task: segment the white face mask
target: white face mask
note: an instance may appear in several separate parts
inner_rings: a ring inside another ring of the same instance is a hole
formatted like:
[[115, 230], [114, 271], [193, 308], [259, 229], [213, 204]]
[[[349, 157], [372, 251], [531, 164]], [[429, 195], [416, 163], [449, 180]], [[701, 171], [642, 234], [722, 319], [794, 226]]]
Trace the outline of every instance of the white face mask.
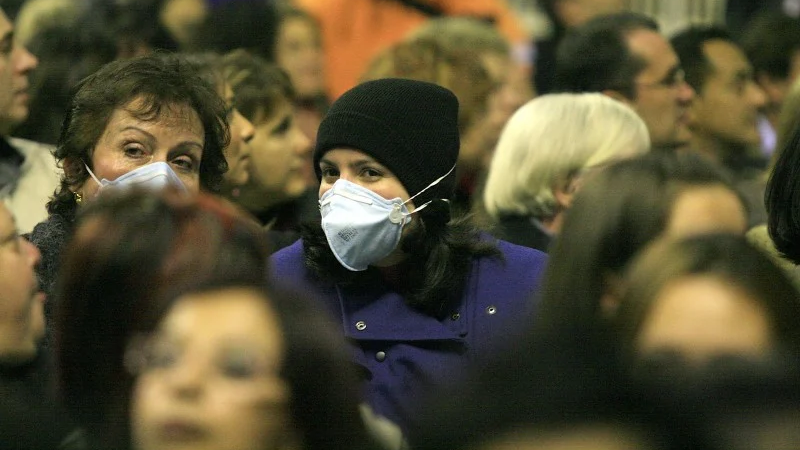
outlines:
[[156, 162], [144, 165], [126, 173], [115, 179], [110, 181], [106, 179], [99, 180], [89, 167], [84, 164], [90, 175], [100, 187], [100, 191], [109, 190], [123, 190], [131, 188], [139, 188], [156, 191], [162, 190], [169, 186], [177, 187], [184, 192], [187, 192], [186, 187], [171, 167], [170, 165], [164, 162]]
[[[404, 202], [399, 198], [388, 200], [364, 187], [340, 178], [319, 200], [322, 219], [322, 227], [334, 256], [347, 269], [353, 271], [364, 271], [369, 266], [387, 257], [396, 249], [402, 235], [402, 227], [411, 221], [406, 204], [425, 191], [437, 184], [454, 170], [454, 165], [448, 173], [434, 181], [424, 189]], [[413, 212], [419, 212], [432, 202], [428, 201]]]

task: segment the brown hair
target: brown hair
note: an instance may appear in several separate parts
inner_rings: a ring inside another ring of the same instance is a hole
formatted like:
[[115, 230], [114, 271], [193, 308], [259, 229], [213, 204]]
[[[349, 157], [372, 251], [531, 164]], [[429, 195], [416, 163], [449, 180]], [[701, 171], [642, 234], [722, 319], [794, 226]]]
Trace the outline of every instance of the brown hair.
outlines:
[[123, 356], [128, 339], [135, 333], [151, 331], [172, 297], [188, 288], [222, 280], [244, 286], [256, 286], [262, 283], [266, 269], [268, 250], [262, 234], [257, 225], [242, 216], [229, 204], [210, 196], [189, 197], [176, 191], [169, 191], [161, 196], [136, 191], [122, 195], [104, 194], [81, 210], [74, 238], [65, 250], [62, 268], [55, 295], [55, 357], [58, 369], [57, 378], [66, 405], [96, 448], [127, 448], [128, 406], [133, 379], [124, 369]]
[[497, 87], [482, 63], [478, 54], [471, 51], [449, 49], [434, 39], [421, 39], [408, 42], [402, 42], [391, 47], [374, 58], [362, 76], [360, 81], [366, 81], [384, 78], [405, 78], [434, 83], [451, 90], [459, 100], [459, 131], [463, 135], [475, 121], [485, 113], [490, 95]]
[[236, 104], [238, 109], [247, 119], [256, 124], [270, 119], [283, 100], [294, 102], [296, 95], [288, 75], [276, 65], [268, 62], [262, 58], [240, 49], [224, 55], [220, 61], [224, 77], [233, 89]]
[[146, 100], [133, 113], [148, 120], [156, 120], [163, 109], [173, 105], [188, 105], [198, 114], [204, 130], [204, 145], [199, 174], [201, 186], [210, 191], [217, 190], [228, 167], [223, 152], [229, 141], [229, 129], [226, 117], [226, 107], [215, 88], [202, 78], [194, 65], [182, 57], [158, 53], [134, 59], [109, 63], [80, 83], [72, 99], [63, 124], [55, 156], [59, 163], [67, 163], [58, 192], [48, 204], [48, 212], [61, 214], [68, 218], [74, 217], [77, 205], [70, 187], [79, 184], [88, 179], [89, 175], [82, 163], [92, 166], [92, 151], [103, 133], [114, 111], [124, 107], [137, 98]]

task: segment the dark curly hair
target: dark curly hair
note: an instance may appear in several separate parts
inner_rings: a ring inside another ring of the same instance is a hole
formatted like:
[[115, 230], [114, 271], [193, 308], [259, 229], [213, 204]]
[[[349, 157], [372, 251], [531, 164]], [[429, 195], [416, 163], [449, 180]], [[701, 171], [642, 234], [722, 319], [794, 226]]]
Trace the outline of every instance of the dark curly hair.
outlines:
[[61, 184], [53, 199], [48, 204], [49, 214], [59, 214], [69, 219], [74, 217], [77, 205], [70, 187], [81, 184], [90, 176], [81, 162], [92, 165], [92, 150], [102, 135], [114, 111], [129, 104], [139, 98], [145, 100], [134, 114], [148, 121], [157, 118], [164, 107], [174, 104], [190, 106], [198, 115], [203, 126], [205, 143], [200, 166], [200, 183], [203, 188], [213, 192], [217, 190], [228, 167], [223, 152], [229, 141], [229, 131], [225, 104], [215, 88], [201, 78], [193, 65], [180, 56], [174, 54], [157, 52], [143, 57], [109, 63], [79, 83], [73, 96], [62, 127], [55, 155], [57, 161], [65, 168]]

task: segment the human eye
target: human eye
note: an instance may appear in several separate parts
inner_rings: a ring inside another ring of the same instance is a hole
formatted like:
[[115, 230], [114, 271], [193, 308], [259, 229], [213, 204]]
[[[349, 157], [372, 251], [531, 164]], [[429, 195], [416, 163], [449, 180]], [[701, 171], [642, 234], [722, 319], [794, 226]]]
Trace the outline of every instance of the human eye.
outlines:
[[373, 167], [367, 166], [361, 169], [360, 175], [364, 178], [368, 180], [376, 180], [383, 177], [384, 173], [380, 169]]
[[339, 170], [332, 166], [323, 165], [321, 168], [321, 174], [323, 179], [327, 182], [334, 180], [339, 177]]
[[181, 170], [187, 172], [195, 172], [198, 165], [196, 160], [197, 159], [189, 155], [181, 155], [171, 160], [171, 164]]
[[146, 156], [146, 151], [144, 146], [138, 142], [134, 141], [125, 141], [122, 146], [124, 154], [129, 157], [134, 158], [140, 158]]
[[227, 378], [234, 379], [247, 379], [256, 377], [258, 369], [256, 360], [250, 352], [241, 350], [227, 352], [221, 359], [219, 363], [220, 372]]
[[180, 354], [180, 350], [177, 344], [168, 340], [159, 339], [150, 343], [144, 350], [141, 363], [141, 369], [145, 371], [162, 369], [166, 369], [174, 366], [179, 358]]
[[13, 235], [12, 242], [12, 246], [13, 250], [17, 253], [21, 253], [22, 245], [22, 240], [24, 239], [19, 233], [15, 231]]
[[10, 34], [0, 41], [0, 54], [9, 55], [13, 52], [14, 48], [14, 41], [13, 36], [14, 35]]
[[739, 77], [734, 80], [733, 85], [733, 90], [739, 95], [743, 95], [750, 81], [749, 79]]
[[286, 117], [272, 132], [273, 135], [282, 135], [284, 134], [291, 128], [292, 124], [292, 118], [290, 117]]
[[9, 244], [11, 245], [13, 250], [18, 253], [21, 251], [21, 245], [22, 237], [16, 230], [1, 240], [0, 241], [0, 245], [4, 245]]

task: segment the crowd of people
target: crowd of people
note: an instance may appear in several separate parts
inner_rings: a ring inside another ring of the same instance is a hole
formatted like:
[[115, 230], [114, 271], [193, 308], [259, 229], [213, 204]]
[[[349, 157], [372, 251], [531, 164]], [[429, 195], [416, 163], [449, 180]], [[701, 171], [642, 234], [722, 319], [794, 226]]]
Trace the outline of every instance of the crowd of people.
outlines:
[[656, 19], [632, 11], [620, 0], [539, 0], [554, 27], [550, 39], [534, 43], [517, 12], [504, 0], [0, 0], [0, 448], [71, 450], [531, 449], [750, 450], [800, 447], [800, 149], [800, 21], [773, 1], [751, 10], [744, 26], [694, 25], [666, 37]]

